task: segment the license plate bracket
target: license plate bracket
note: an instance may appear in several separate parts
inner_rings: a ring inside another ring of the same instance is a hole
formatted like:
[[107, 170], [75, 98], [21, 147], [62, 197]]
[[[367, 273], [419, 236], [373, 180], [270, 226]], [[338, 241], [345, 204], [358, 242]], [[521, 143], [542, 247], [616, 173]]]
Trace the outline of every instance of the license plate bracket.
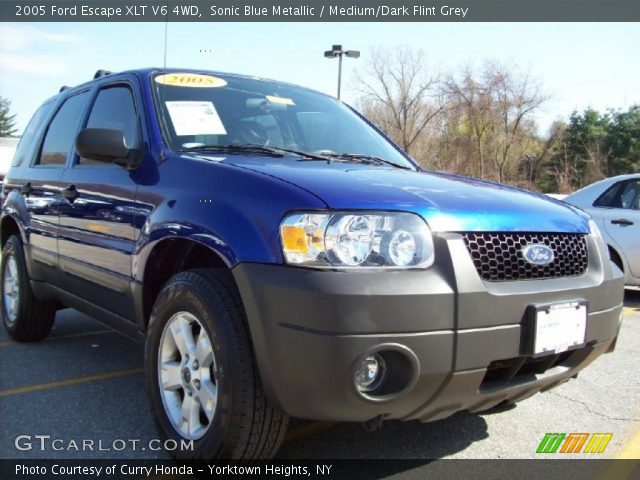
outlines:
[[530, 332], [530, 353], [535, 358], [581, 348], [585, 345], [587, 320], [588, 316], [588, 302], [584, 300], [575, 300], [566, 302], [541, 305], [533, 305], [529, 306]]

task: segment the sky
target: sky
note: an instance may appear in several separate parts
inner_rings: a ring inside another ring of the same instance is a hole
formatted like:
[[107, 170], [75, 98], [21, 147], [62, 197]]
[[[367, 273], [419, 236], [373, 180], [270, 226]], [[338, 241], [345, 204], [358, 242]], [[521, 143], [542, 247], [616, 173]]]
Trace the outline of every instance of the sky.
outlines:
[[[332, 94], [336, 92], [338, 60], [325, 59], [322, 54], [334, 44], [361, 51], [360, 59], [344, 59], [342, 100], [353, 104], [358, 96], [354, 74], [356, 70], [364, 70], [371, 52], [378, 47], [391, 48], [404, 45], [423, 50], [428, 68], [441, 73], [454, 73], [467, 64], [477, 67], [486, 59], [512, 63], [536, 77], [552, 97], [537, 115], [542, 134], [555, 119], [567, 119], [573, 110], [581, 110], [589, 106], [601, 110], [609, 108], [624, 109], [640, 102], [640, 24], [636, 23], [168, 23], [167, 28], [167, 67], [199, 68], [247, 74], [289, 82]], [[10, 99], [20, 133], [35, 110], [44, 100], [57, 93], [62, 85], [75, 85], [90, 80], [97, 69], [117, 71], [141, 67], [162, 67], [164, 62], [165, 23], [0, 23], [0, 96]]]

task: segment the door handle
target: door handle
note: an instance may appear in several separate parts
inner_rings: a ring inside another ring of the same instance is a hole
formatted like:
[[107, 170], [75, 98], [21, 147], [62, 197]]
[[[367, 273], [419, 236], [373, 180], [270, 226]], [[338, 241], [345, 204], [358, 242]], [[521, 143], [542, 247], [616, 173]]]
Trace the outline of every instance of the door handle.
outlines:
[[28, 196], [33, 192], [33, 188], [30, 182], [28, 182], [20, 187], [20, 193], [25, 195]]
[[629, 226], [634, 224], [635, 223], [631, 221], [626, 219], [615, 219], [617, 220], [612, 220], [611, 223], [615, 225]]
[[61, 193], [64, 198], [72, 202], [80, 196], [80, 194], [77, 190], [75, 186], [76, 185], [70, 185], [70, 186], [64, 189], [62, 189]]

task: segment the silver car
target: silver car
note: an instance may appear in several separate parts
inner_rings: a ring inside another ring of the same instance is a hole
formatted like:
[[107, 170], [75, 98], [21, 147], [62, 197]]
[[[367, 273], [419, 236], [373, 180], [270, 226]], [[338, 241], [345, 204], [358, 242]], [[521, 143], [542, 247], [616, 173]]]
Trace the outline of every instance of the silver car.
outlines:
[[640, 173], [613, 177], [594, 183], [566, 197], [564, 201], [587, 211], [595, 220], [603, 234], [608, 245], [611, 259], [625, 273], [625, 284], [629, 286], [640, 286]]

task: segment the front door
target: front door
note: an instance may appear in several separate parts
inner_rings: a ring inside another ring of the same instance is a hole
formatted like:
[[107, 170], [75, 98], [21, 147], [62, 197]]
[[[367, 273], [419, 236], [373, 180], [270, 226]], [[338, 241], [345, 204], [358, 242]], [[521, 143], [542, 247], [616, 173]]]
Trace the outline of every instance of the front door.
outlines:
[[[137, 237], [136, 220], [136, 172], [131, 172], [121, 166], [96, 161], [76, 155], [71, 167], [66, 170], [62, 178], [62, 194], [65, 198], [65, 206], [60, 213], [60, 235], [58, 243], [59, 261], [65, 289], [83, 299], [127, 319], [133, 319], [133, 304], [130, 289], [132, 278], [132, 255]], [[127, 83], [116, 83], [103, 86], [98, 92], [87, 119], [86, 128], [104, 128], [122, 130], [128, 146], [141, 145], [141, 129], [137, 111], [133, 86]]]

